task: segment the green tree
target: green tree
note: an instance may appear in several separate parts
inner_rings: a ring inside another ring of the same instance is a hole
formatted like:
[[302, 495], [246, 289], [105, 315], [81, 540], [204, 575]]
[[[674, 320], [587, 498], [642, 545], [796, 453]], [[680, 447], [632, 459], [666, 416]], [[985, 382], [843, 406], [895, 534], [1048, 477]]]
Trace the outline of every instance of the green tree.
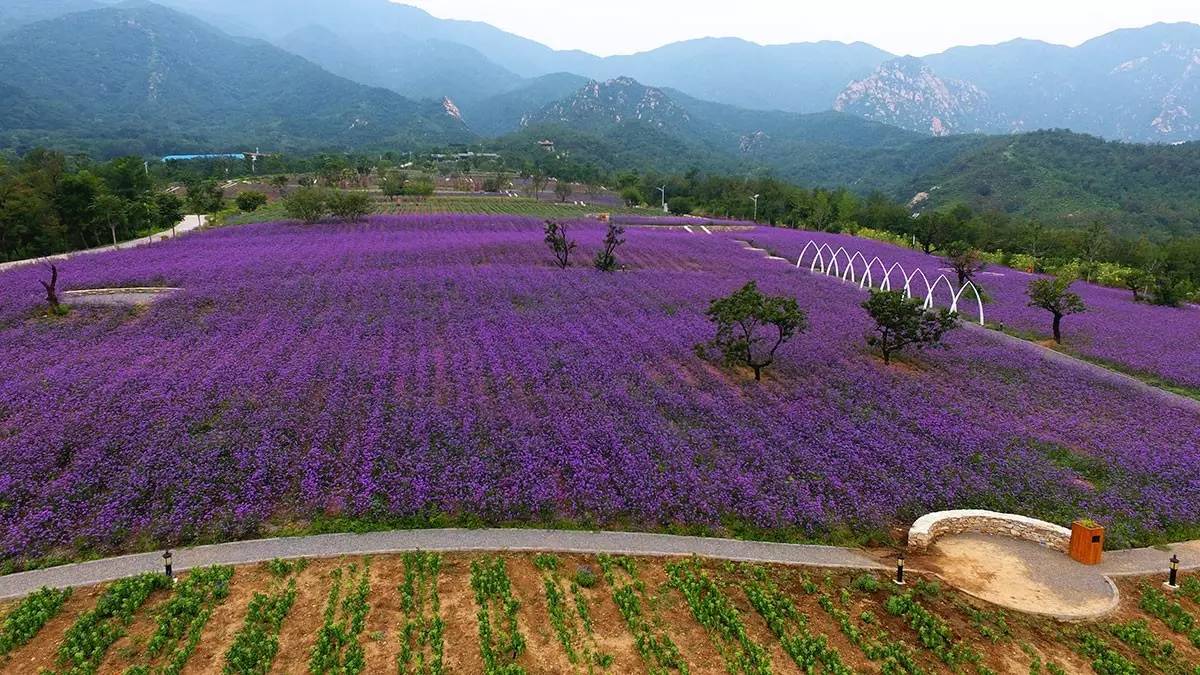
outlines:
[[124, 226], [127, 215], [128, 202], [115, 195], [109, 194], [102, 194], [97, 196], [93, 203], [92, 210], [98, 220], [104, 224], [110, 231], [113, 245], [117, 245], [117, 229]]
[[544, 241], [554, 254], [557, 266], [565, 270], [569, 265], [569, 257], [576, 247], [576, 243], [568, 239], [565, 227], [553, 221], [546, 221]]
[[684, 196], [677, 196], [670, 199], [668, 203], [668, 209], [672, 215], [689, 215], [693, 213], [695, 208], [694, 204], [691, 198]]
[[886, 364], [890, 364], [892, 356], [910, 347], [920, 350], [943, 347], [942, 338], [957, 326], [957, 315], [946, 309], [938, 310], [927, 310], [919, 300], [907, 298], [902, 291], [872, 291], [871, 296], [862, 305], [875, 323], [874, 329], [867, 337], [867, 345], [879, 350]]
[[356, 222], [361, 220], [372, 211], [372, 205], [370, 197], [366, 192], [356, 191], [333, 191], [327, 195], [327, 208], [333, 216], [345, 222]]
[[1145, 270], [1134, 269], [1125, 274], [1123, 281], [1126, 288], [1132, 292], [1134, 301], [1140, 303], [1143, 299], [1143, 294], [1147, 293], [1151, 287], [1154, 281], [1154, 276]]
[[808, 318], [795, 299], [784, 296], [767, 296], [759, 291], [755, 282], [750, 282], [727, 297], [712, 300], [706, 314], [716, 328], [715, 337], [710, 342], [697, 346], [697, 352], [702, 355], [709, 349], [717, 349], [726, 365], [744, 365], [754, 370], [755, 381], [760, 381], [763, 370], [774, 363], [777, 350], [796, 335], [805, 332], [808, 327]]
[[238, 194], [234, 200], [239, 210], [243, 212], [253, 212], [267, 204], [268, 200], [267, 195], [261, 192], [253, 191], [246, 191]]
[[570, 181], [560, 180], [555, 183], [554, 193], [555, 193], [561, 203], [565, 203], [574, 193], [574, 188]]
[[283, 200], [285, 212], [289, 218], [300, 220], [306, 224], [313, 224], [319, 222], [327, 214], [327, 195], [325, 190], [317, 187], [303, 187], [296, 190]]
[[645, 200], [641, 192], [637, 187], [631, 186], [621, 189], [621, 195], [622, 200], [627, 206], [632, 207], [639, 206], [645, 203]]
[[100, 244], [99, 238], [92, 230], [94, 223], [93, 204], [104, 188], [99, 178], [88, 171], [81, 171], [74, 174], [68, 174], [59, 182], [53, 197], [53, 202], [60, 221], [66, 230], [72, 248], [86, 248]]
[[285, 174], [277, 174], [279, 175], [272, 176], [269, 182], [279, 193], [280, 198], [287, 197], [287, 187], [289, 183], [289, 177]]
[[147, 171], [143, 158], [130, 156], [116, 159], [101, 167], [100, 174], [110, 193], [128, 201], [139, 199], [148, 193], [153, 189], [152, 180]]
[[174, 194], [164, 193], [157, 193], [154, 198], [155, 210], [158, 217], [153, 229], [160, 230], [171, 229], [173, 237], [176, 227], [185, 217], [183, 200]]
[[974, 277], [986, 267], [986, 263], [983, 259], [980, 250], [960, 241], [951, 244], [946, 247], [944, 262], [955, 271], [960, 288], [968, 281], [974, 281]]
[[380, 181], [380, 187], [383, 194], [389, 197], [395, 197], [404, 194], [407, 181], [405, 175], [399, 171], [389, 171], [384, 175]]
[[1070, 288], [1075, 281], [1072, 277], [1060, 276], [1055, 278], [1039, 279], [1030, 282], [1027, 291], [1029, 306], [1043, 309], [1051, 313], [1053, 318], [1052, 325], [1053, 336], [1056, 343], [1062, 344], [1061, 323], [1064, 316], [1085, 312], [1086, 308], [1080, 296], [1070, 291]]

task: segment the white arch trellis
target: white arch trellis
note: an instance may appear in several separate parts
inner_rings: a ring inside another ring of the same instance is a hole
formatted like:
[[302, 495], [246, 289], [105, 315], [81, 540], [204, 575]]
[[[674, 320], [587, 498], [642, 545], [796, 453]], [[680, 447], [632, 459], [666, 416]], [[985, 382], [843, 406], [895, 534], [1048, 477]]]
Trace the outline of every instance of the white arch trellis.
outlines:
[[[831, 245], [810, 240], [802, 250], [796, 264], [797, 269], [802, 268], [807, 261], [810, 272], [836, 277], [843, 281], [856, 284], [860, 289], [877, 288], [887, 291], [894, 290], [893, 275], [904, 280], [903, 292], [907, 298], [922, 298], [924, 308], [929, 309], [938, 305], [938, 294], [943, 285], [946, 289], [947, 304], [952, 312], [959, 312], [969, 289], [974, 298], [980, 325], [985, 325], [985, 312], [981, 290], [969, 280], [957, 289], [952, 280], [943, 274], [932, 281], [920, 268], [914, 268], [910, 273], [899, 261], [888, 266], [878, 255], [869, 260], [861, 251], [850, 252], [843, 246], [835, 250]], [[923, 294], [918, 295], [913, 283], [919, 280], [924, 287]], [[875, 273], [876, 268], [881, 273], [877, 280]]]

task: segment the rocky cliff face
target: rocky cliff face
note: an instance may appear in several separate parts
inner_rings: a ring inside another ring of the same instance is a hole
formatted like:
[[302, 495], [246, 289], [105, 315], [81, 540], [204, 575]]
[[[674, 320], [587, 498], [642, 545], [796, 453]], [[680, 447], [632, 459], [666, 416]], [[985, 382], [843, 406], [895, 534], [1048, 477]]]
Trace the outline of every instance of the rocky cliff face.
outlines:
[[856, 114], [869, 119], [937, 136], [959, 133], [994, 131], [999, 124], [987, 94], [974, 84], [940, 77], [919, 59], [906, 57], [884, 63], [869, 77], [851, 83], [834, 101], [834, 110]]
[[594, 128], [636, 120], [661, 129], [689, 126], [692, 122], [690, 114], [659, 89], [645, 86], [630, 78], [622, 77], [604, 82], [591, 82], [572, 96], [550, 104], [535, 113], [526, 116], [522, 121], [523, 126], [538, 123], [562, 123], [584, 128]]

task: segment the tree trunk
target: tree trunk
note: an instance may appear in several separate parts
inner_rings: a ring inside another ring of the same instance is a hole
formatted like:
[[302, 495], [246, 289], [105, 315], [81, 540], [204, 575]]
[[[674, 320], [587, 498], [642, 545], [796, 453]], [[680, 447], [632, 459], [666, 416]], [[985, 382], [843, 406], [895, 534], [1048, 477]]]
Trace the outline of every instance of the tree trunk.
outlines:
[[755, 377], [756, 382], [761, 380], [761, 374], [762, 366], [753, 366]]
[[1056, 343], [1062, 344], [1061, 325], [1062, 316], [1055, 314], [1053, 321], [1053, 336]]
[[890, 365], [890, 352], [885, 349], [882, 353], [885, 365]]
[[112, 236], [112, 241], [114, 246], [116, 246], [118, 242], [117, 241], [117, 237], [115, 231], [115, 227], [111, 226], [110, 224], [110, 229]]

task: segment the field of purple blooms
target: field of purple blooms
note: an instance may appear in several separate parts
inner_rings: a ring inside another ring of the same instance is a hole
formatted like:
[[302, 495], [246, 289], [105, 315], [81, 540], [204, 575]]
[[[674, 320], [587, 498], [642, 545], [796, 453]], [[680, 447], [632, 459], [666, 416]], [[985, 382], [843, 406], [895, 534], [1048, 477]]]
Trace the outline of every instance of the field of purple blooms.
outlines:
[[[1200, 307], [1167, 308], [1135, 301], [1130, 291], [1078, 282], [1071, 289], [1083, 298], [1088, 311], [1064, 319], [1064, 344], [1068, 351], [1132, 372], [1148, 375], [1193, 390], [1200, 390]], [[738, 236], [796, 262], [809, 241], [863, 253], [868, 262], [876, 256], [888, 266], [898, 262], [909, 272], [919, 268], [932, 282], [943, 273], [957, 285], [957, 277], [940, 257], [882, 242], [838, 234], [767, 228], [760, 228], [751, 233], [742, 233]], [[989, 266], [975, 279], [988, 299], [984, 312], [988, 323], [1024, 335], [1043, 340], [1050, 340], [1051, 316], [1044, 310], [1028, 307], [1027, 286], [1037, 275], [1000, 266]], [[973, 297], [968, 290], [960, 307], [963, 318], [977, 320], [978, 312]], [[901, 288], [904, 282], [899, 270], [891, 276], [894, 288]], [[943, 286], [936, 295], [942, 305], [948, 304], [949, 296]], [[808, 270], [815, 256], [811, 249], [804, 257], [803, 269]], [[924, 296], [926, 286], [917, 279], [914, 293]], [[872, 273], [878, 286], [881, 269], [876, 265]], [[858, 262], [857, 273], [861, 274], [862, 264]]]
[[[604, 235], [601, 224], [576, 224], [568, 230], [581, 243], [574, 268], [557, 270], [533, 218], [445, 215], [379, 217], [349, 225], [262, 224], [216, 230], [145, 248], [76, 258], [61, 264], [63, 288], [164, 285], [184, 289], [146, 309], [77, 306], [67, 317], [46, 317], [39, 306], [39, 268], [20, 268], [0, 275], [0, 561], [142, 548], [311, 528], [445, 524], [549, 524], [687, 531], [826, 541], [866, 540], [933, 510], [949, 507], [995, 508], [1063, 521], [1086, 515], [1110, 525], [1109, 542], [1118, 546], [1194, 535], [1200, 521], [1200, 415], [1129, 388], [1103, 383], [1087, 369], [1052, 363], [1007, 346], [985, 331], [957, 331], [948, 350], [926, 353], [891, 368], [866, 350], [862, 292], [743, 250], [732, 233], [708, 236], [675, 230], [629, 229], [618, 273], [600, 273], [587, 265]], [[710, 300], [751, 280], [768, 292], [793, 294], [810, 316], [811, 330], [784, 347], [760, 385], [748, 374], [699, 359], [692, 347], [712, 336], [704, 312]], [[784, 244], [804, 234], [764, 230], [753, 238]]]

